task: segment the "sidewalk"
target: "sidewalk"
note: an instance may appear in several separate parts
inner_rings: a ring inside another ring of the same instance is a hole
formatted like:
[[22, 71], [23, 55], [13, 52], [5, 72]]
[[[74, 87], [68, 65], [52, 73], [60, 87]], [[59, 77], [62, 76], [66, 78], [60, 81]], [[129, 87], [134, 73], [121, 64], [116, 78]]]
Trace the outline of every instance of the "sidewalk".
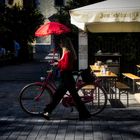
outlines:
[[17, 65], [13, 65], [0, 68], [0, 140], [140, 140], [140, 105], [135, 99], [133, 94], [130, 94], [130, 106], [127, 108], [112, 108], [109, 106], [100, 114], [86, 121], [78, 121], [78, 114], [76, 110], [70, 113], [70, 109], [64, 107], [60, 104], [52, 114], [51, 120], [47, 121], [40, 117], [31, 116], [27, 114], [22, 111], [19, 105], [18, 98], [19, 92], [22, 87], [28, 83], [38, 80], [40, 76], [44, 71], [45, 66], [41, 63], [42, 64], [38, 63], [34, 63], [30, 63]]

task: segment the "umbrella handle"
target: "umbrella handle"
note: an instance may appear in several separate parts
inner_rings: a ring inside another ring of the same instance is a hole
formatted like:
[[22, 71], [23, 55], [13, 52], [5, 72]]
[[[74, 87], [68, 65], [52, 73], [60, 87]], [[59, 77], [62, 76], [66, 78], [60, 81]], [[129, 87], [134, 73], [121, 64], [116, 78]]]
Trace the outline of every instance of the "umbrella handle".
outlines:
[[53, 59], [55, 58], [55, 53], [56, 55], [57, 49], [55, 47], [53, 50], [53, 58], [51, 62], [52, 63], [53, 63], [57, 60]]

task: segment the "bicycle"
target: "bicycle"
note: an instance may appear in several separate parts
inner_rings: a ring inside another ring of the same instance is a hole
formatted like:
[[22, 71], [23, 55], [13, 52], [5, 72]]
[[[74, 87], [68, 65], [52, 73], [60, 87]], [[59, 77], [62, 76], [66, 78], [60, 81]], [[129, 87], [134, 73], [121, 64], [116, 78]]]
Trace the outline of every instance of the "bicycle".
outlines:
[[[51, 68], [51, 69], [47, 71], [47, 75], [45, 77], [41, 77], [41, 81], [36, 82], [27, 84], [26, 86], [21, 89], [19, 96], [19, 100], [21, 108], [27, 113], [31, 115], [40, 115], [42, 114], [45, 107], [48, 104], [52, 101], [53, 94], [55, 94], [55, 89], [56, 91], [57, 86], [54, 80], [54, 69]], [[74, 76], [76, 76], [75, 81], [76, 79], [76, 88], [79, 95], [84, 103], [91, 114], [93, 116], [98, 114], [103, 111], [107, 104], [107, 94], [105, 90], [101, 84], [101, 80], [98, 79], [94, 81], [90, 84], [83, 82], [81, 74], [82, 74], [82, 70], [79, 71], [75, 72], [74, 71]], [[71, 95], [67, 92], [62, 99], [61, 102], [62, 103], [64, 107], [71, 107], [71, 111], [72, 111], [75, 104]]]

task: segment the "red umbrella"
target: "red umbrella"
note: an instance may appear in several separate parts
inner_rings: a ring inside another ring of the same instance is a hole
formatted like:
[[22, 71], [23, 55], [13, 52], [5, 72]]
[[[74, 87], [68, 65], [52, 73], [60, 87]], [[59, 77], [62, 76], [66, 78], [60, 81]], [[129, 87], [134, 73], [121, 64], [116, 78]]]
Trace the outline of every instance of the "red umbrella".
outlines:
[[48, 22], [44, 24], [40, 27], [39, 27], [35, 33], [35, 36], [39, 37], [46, 36], [53, 34], [58, 35], [72, 31], [68, 28], [68, 27], [58, 22]]

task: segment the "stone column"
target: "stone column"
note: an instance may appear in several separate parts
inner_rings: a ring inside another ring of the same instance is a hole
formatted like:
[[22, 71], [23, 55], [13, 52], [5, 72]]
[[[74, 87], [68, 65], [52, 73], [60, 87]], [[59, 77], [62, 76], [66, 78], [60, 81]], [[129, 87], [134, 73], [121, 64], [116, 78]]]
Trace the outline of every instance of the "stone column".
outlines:
[[78, 52], [79, 58], [79, 69], [86, 69], [88, 66], [88, 42], [87, 33], [80, 31], [79, 32], [79, 48]]

